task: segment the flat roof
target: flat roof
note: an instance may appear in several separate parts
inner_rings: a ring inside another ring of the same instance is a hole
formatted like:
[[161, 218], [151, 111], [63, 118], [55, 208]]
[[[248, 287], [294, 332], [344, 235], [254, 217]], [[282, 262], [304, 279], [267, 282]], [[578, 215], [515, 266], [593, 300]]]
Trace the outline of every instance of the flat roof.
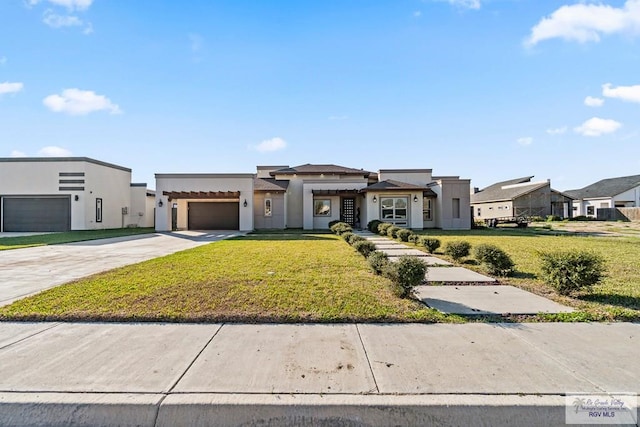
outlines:
[[11, 158], [0, 158], [0, 162], [12, 163], [16, 163], [37, 162], [84, 162], [91, 163], [102, 166], [116, 169], [121, 170], [127, 172], [131, 172], [132, 169], [121, 166], [109, 163], [86, 157], [13, 157]]

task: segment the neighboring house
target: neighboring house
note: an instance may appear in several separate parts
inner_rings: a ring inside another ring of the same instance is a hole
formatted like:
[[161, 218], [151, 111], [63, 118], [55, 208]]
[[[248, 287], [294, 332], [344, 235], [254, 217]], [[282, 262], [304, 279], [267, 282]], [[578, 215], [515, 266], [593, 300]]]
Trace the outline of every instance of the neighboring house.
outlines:
[[554, 215], [564, 218], [572, 217], [572, 198], [568, 195], [552, 189], [549, 180], [536, 182], [531, 182], [533, 176], [529, 176], [496, 183], [481, 190], [475, 189], [471, 197], [471, 204], [473, 211], [474, 219], [482, 220], [498, 218], [527, 217]]
[[162, 231], [177, 229], [237, 229], [241, 230], [299, 228], [308, 230], [328, 228], [330, 221], [340, 220], [362, 228], [371, 220], [378, 219], [409, 228], [470, 229], [469, 196], [469, 180], [452, 177], [433, 177], [430, 169], [382, 170], [377, 173], [335, 165], [322, 165], [306, 164], [295, 167], [281, 166], [258, 166], [256, 174], [156, 174], [156, 229]]
[[130, 226], [152, 227], [154, 223], [155, 194], [146, 188], [146, 184], [131, 184], [131, 169], [84, 157], [52, 158], [27, 158], [0, 158], [0, 231], [8, 232], [35, 231], [61, 231], [118, 228]]
[[640, 175], [604, 179], [585, 187], [581, 189], [569, 190], [564, 192], [577, 200], [574, 204], [574, 216], [580, 216], [597, 217], [597, 209], [602, 208], [640, 207]]

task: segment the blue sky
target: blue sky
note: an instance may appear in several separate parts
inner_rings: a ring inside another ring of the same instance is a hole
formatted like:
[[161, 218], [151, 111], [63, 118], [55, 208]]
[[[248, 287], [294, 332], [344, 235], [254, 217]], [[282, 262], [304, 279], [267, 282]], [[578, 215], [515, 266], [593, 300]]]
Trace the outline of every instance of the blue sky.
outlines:
[[154, 186], [154, 172], [254, 172], [256, 165], [295, 165], [307, 163], [332, 163], [375, 171], [381, 168], [432, 168], [435, 175], [457, 175], [472, 179], [472, 186], [483, 187], [502, 180], [535, 174], [535, 180], [551, 179], [553, 187], [562, 190], [583, 187], [599, 179], [640, 173], [640, 0], [589, 2], [542, 0], [357, 0], [294, 1], [192, 0], [187, 2], [138, 0], [2, 0], [0, 8], [0, 157], [73, 155], [90, 157], [132, 168], [134, 180]]

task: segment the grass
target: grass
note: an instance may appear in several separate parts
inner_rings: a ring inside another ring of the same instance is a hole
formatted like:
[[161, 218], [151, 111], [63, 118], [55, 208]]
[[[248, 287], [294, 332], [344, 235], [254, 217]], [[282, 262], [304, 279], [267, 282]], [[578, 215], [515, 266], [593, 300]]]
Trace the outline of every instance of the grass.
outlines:
[[415, 301], [398, 298], [393, 294], [389, 280], [373, 274], [364, 259], [340, 238], [331, 234], [307, 234], [298, 232], [285, 234], [265, 233], [222, 241], [100, 274], [48, 290], [0, 309], [0, 320], [146, 321], [209, 322], [230, 321], [253, 322], [363, 322], [391, 321], [452, 322], [463, 320], [456, 316], [446, 316]]
[[[441, 239], [442, 245], [451, 240], [467, 240], [473, 246], [483, 243], [494, 244], [508, 253], [516, 264], [516, 275], [500, 281], [513, 285], [575, 308], [579, 312], [568, 315], [539, 315], [540, 320], [568, 321], [573, 320], [603, 320], [640, 321], [640, 270], [637, 263], [640, 258], [640, 239], [633, 237], [598, 237], [579, 235], [568, 233], [553, 233], [548, 230], [531, 229], [499, 228], [474, 230], [461, 232], [434, 230], [420, 233]], [[542, 281], [538, 253], [542, 251], [569, 250], [568, 249], [586, 250], [594, 252], [602, 256], [606, 263], [606, 277], [589, 292], [585, 291], [569, 297], [560, 295]], [[481, 272], [481, 267], [476, 264], [468, 257], [463, 266]], [[442, 254], [442, 247], [437, 255], [446, 258]]]
[[150, 233], [154, 232], [154, 228], [122, 228], [120, 229], [92, 230], [63, 232], [17, 237], [4, 237], [0, 238], [0, 251], [14, 249], [37, 246], [51, 245], [91, 240], [126, 236]]

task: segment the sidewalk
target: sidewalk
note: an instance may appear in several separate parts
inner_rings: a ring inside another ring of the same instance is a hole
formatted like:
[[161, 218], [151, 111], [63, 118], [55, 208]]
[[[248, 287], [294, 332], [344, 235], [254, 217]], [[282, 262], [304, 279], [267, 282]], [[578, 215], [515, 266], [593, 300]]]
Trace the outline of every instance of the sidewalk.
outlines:
[[565, 424], [565, 393], [640, 392], [640, 360], [638, 356], [640, 324], [535, 323], [529, 324], [331, 324], [327, 325], [163, 324], [0, 323], [0, 425], [130, 425], [153, 426], [194, 425], [336, 425], [340, 426], [427, 425], [547, 426]]

